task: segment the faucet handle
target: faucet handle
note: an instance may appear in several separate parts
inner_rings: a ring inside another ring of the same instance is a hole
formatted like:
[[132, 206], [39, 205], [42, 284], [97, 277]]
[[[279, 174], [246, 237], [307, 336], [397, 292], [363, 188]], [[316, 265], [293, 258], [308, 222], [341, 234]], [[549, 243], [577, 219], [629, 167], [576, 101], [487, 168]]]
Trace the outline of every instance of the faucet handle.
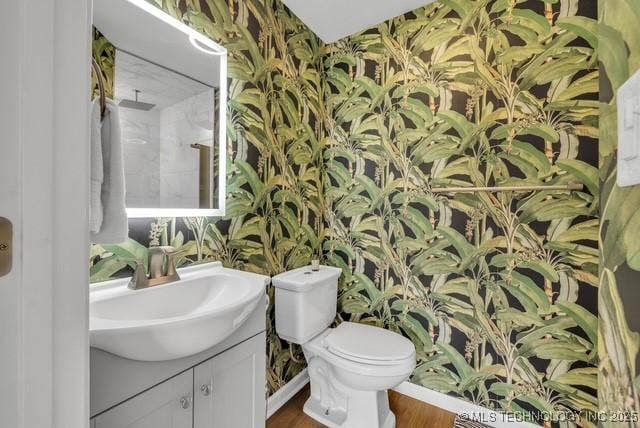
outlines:
[[174, 248], [170, 247], [172, 250], [165, 253], [167, 258], [167, 269], [166, 276], [173, 276], [179, 279], [178, 274], [176, 270], [176, 257], [177, 257], [185, 252], [184, 250], [175, 250]]
[[148, 286], [148, 278], [147, 276], [144, 262], [140, 259], [136, 259], [136, 266], [132, 277], [127, 287], [134, 290]]

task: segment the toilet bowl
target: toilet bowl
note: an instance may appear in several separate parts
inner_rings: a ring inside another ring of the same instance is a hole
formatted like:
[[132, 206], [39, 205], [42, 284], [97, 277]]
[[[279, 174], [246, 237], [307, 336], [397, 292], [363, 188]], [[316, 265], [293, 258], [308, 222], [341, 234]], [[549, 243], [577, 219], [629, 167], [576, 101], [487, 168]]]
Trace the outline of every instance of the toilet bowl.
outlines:
[[333, 328], [329, 328], [336, 314], [337, 298], [337, 282], [341, 272], [336, 268], [322, 266], [319, 271], [302, 268], [273, 277], [273, 283], [276, 288], [275, 304], [276, 310], [276, 330], [281, 338], [301, 345], [307, 362], [311, 389], [311, 395], [304, 407], [305, 413], [327, 426], [345, 428], [395, 428], [395, 417], [389, 408], [387, 390], [407, 380], [415, 367], [415, 348], [412, 342], [400, 335], [381, 328], [348, 322], [344, 322]]

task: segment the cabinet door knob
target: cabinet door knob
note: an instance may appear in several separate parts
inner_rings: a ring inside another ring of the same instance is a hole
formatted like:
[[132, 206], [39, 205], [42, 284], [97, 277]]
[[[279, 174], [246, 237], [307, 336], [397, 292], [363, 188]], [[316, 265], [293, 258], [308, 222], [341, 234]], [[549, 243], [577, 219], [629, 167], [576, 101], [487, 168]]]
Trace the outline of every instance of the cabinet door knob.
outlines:
[[203, 384], [200, 389], [203, 395], [205, 396], [209, 396], [211, 393], [211, 385], [207, 384]]
[[180, 406], [184, 409], [188, 409], [190, 406], [191, 401], [191, 397], [184, 396], [180, 398], [179, 402]]

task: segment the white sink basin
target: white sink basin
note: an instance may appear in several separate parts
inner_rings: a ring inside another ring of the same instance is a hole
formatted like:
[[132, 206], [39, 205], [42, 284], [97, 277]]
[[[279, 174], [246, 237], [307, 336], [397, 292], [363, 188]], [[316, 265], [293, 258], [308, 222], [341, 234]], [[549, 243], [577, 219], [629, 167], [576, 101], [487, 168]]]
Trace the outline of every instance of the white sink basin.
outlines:
[[180, 281], [140, 290], [128, 290], [129, 278], [110, 281], [93, 286], [90, 293], [90, 345], [129, 359], [148, 361], [161, 361], [181, 358], [201, 352], [221, 342], [239, 328], [254, 310], [263, 296], [270, 277], [224, 268], [218, 262], [179, 270]]

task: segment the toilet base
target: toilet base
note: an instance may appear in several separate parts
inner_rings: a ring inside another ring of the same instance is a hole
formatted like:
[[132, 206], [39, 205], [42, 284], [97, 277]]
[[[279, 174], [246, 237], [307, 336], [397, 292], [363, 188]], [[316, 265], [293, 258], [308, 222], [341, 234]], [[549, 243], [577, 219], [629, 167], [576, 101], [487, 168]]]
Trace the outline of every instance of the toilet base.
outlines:
[[315, 420], [331, 428], [396, 428], [396, 418], [389, 406], [388, 390], [408, 378], [415, 365], [415, 357], [406, 364], [398, 364], [393, 366], [369, 365], [337, 357], [326, 349], [324, 339], [330, 330], [313, 340], [302, 345], [306, 360], [310, 382], [310, 397], [304, 405], [304, 412]]
[[[339, 408], [329, 409], [323, 408], [319, 400], [311, 396], [305, 403], [303, 410], [308, 416], [317, 421], [330, 428], [349, 428], [360, 427], [360, 424], [352, 425], [353, 418], [357, 419], [359, 415], [349, 414], [351, 421], [347, 420], [347, 414], [344, 410]], [[387, 409], [384, 419], [380, 425], [370, 428], [396, 428], [396, 420], [395, 416], [391, 410]]]
[[343, 427], [347, 415], [345, 411], [341, 409], [324, 409], [319, 400], [310, 397], [305, 403], [303, 410], [309, 416], [313, 419], [331, 428]]

